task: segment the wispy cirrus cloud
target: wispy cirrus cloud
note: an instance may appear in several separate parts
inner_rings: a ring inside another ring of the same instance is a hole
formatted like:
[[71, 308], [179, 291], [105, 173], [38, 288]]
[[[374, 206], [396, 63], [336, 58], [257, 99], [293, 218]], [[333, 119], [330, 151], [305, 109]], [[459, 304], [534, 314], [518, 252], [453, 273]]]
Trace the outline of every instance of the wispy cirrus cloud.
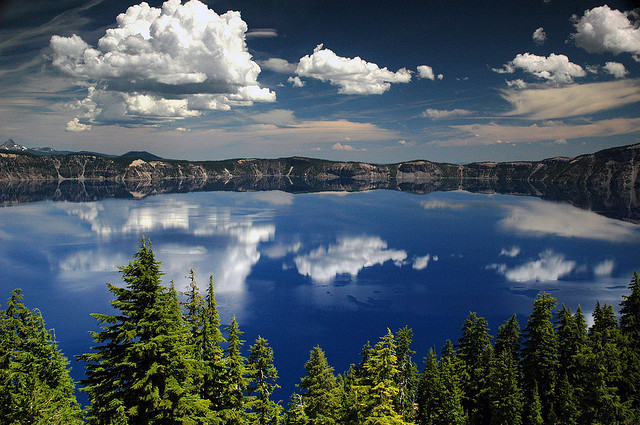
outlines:
[[535, 120], [543, 120], [588, 115], [617, 108], [634, 103], [640, 102], [640, 82], [636, 79], [571, 85], [562, 87], [540, 87], [523, 90], [508, 89], [502, 91], [502, 97], [513, 106], [512, 110], [506, 113], [505, 116], [515, 116]]

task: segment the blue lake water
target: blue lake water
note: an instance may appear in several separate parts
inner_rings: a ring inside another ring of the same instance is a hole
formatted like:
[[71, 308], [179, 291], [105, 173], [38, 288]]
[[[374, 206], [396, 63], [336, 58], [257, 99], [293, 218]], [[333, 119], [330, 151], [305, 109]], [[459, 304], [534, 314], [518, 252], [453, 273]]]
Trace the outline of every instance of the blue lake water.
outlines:
[[598, 300], [618, 306], [634, 270], [640, 267], [640, 226], [609, 218], [565, 204], [552, 203], [528, 197], [447, 192], [420, 195], [380, 190], [371, 192], [296, 194], [280, 192], [216, 192], [161, 195], [135, 200], [112, 199], [88, 203], [40, 202], [0, 208], [0, 301], [4, 307], [12, 289], [22, 287], [27, 306], [41, 309], [48, 327], [53, 328], [61, 349], [72, 361], [74, 379], [82, 379], [83, 368], [72, 357], [88, 351], [92, 341], [87, 331], [97, 329], [90, 312], [112, 312], [105, 282], [122, 285], [118, 266], [127, 264], [138, 247], [142, 234], [151, 240], [157, 259], [162, 262], [165, 283], [173, 280], [179, 289], [186, 289], [188, 269], [193, 268], [203, 291], [212, 273], [222, 321], [226, 325], [235, 313], [246, 340], [245, 349], [261, 334], [273, 348], [282, 388], [275, 396], [286, 402], [304, 373], [303, 367], [313, 347], [320, 344], [337, 373], [359, 361], [359, 351], [368, 340], [374, 344], [389, 328], [394, 332], [405, 325], [413, 328], [415, 360], [421, 362], [430, 347], [441, 348], [447, 338], [457, 341], [463, 321], [471, 310], [488, 319], [494, 336], [498, 326], [516, 312], [523, 328], [537, 292], [548, 291], [574, 310], [579, 304], [588, 315]]

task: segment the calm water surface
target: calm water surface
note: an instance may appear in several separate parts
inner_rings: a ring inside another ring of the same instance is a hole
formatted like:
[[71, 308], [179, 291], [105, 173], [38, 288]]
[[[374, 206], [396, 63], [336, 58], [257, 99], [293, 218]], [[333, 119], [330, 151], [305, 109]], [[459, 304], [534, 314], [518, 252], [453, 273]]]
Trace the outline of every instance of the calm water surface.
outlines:
[[[588, 315], [598, 300], [618, 306], [634, 270], [640, 267], [640, 226], [608, 218], [564, 204], [555, 204], [533, 198], [451, 192], [420, 195], [383, 191], [359, 193], [292, 194], [280, 192], [229, 193], [222, 192], [161, 195], [138, 200], [107, 200], [91, 203], [41, 202], [0, 208], [0, 299], [4, 307], [12, 289], [22, 287], [28, 307], [40, 309], [68, 358], [88, 351], [91, 341], [88, 331], [97, 328], [91, 312], [112, 312], [105, 282], [123, 284], [117, 266], [128, 264], [143, 234], [149, 238], [165, 273], [164, 282], [174, 281], [179, 290], [186, 289], [188, 269], [193, 268], [203, 291], [212, 273], [222, 321], [226, 325], [235, 313], [249, 348], [259, 334], [267, 339], [274, 350], [282, 388], [275, 397], [286, 401], [301, 377], [311, 348], [320, 344], [338, 373], [359, 360], [360, 349], [368, 340], [374, 344], [389, 328], [394, 332], [405, 325], [414, 329], [415, 360], [419, 363], [430, 347], [441, 348], [446, 339], [459, 339], [461, 325], [471, 310], [488, 319], [494, 336], [498, 326], [515, 312], [523, 328], [537, 292], [548, 291], [574, 310], [580, 304]], [[74, 379], [82, 379], [83, 366], [72, 360]]]

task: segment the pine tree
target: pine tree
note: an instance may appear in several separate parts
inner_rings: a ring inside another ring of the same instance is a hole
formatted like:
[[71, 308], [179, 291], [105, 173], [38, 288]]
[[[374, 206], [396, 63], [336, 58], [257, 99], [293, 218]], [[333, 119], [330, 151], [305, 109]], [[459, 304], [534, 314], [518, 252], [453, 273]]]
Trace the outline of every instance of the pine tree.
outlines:
[[301, 395], [293, 393], [290, 399], [289, 407], [284, 416], [284, 425], [307, 425], [311, 422], [305, 411], [305, 405]]
[[69, 375], [68, 361], [59, 350], [51, 332], [46, 330], [43, 318], [39, 312], [32, 312], [23, 304], [21, 290], [16, 289], [9, 300], [7, 309], [0, 314], [0, 423], [15, 424], [31, 423], [44, 424], [82, 424], [83, 413], [74, 395], [75, 385]]
[[477, 317], [476, 313], [470, 312], [462, 328], [462, 336], [457, 343], [458, 354], [464, 363], [469, 379], [465, 387], [465, 399], [463, 404], [472, 424], [479, 424], [488, 423], [490, 416], [490, 408], [487, 396], [487, 378], [492, 347], [490, 342], [491, 338], [488, 332], [488, 322], [483, 317]]
[[410, 347], [413, 335], [413, 331], [409, 327], [404, 327], [397, 332], [397, 350], [398, 372], [395, 379], [395, 384], [399, 391], [395, 403], [398, 411], [402, 416], [404, 420], [409, 422], [413, 419], [414, 413], [414, 403], [418, 377], [417, 366], [412, 360], [411, 355], [416, 353]]
[[417, 393], [417, 410], [416, 423], [420, 425], [462, 425], [467, 423], [468, 419], [462, 404], [464, 398], [463, 383], [466, 379], [462, 361], [453, 354], [443, 357], [439, 365], [435, 351], [431, 348], [425, 361], [425, 367], [420, 377]]
[[116, 416], [131, 424], [144, 423], [174, 423], [202, 419], [208, 415], [208, 403], [198, 396], [195, 381], [197, 363], [189, 342], [189, 331], [182, 317], [175, 289], [166, 290], [162, 285], [160, 279], [163, 274], [151, 246], [143, 239], [137, 252], [127, 266], [119, 267], [127, 287], [121, 288], [108, 283], [109, 291], [116, 297], [110, 302], [119, 313], [115, 315], [93, 314], [103, 330], [92, 333], [96, 344], [92, 352], [79, 357], [88, 363], [84, 391], [88, 392], [91, 403], [89, 419], [93, 423], [110, 423]]
[[539, 394], [537, 382], [534, 381], [533, 387], [531, 391], [530, 402], [528, 406], [526, 419], [525, 421], [525, 425], [543, 425], [544, 423], [542, 411], [542, 406]]
[[305, 364], [306, 376], [302, 378], [299, 387], [303, 390], [302, 399], [305, 414], [313, 424], [331, 424], [335, 423], [334, 414], [337, 409], [337, 384], [336, 379], [333, 373], [333, 368], [329, 366], [324, 352], [318, 345], [311, 350], [309, 359]]
[[640, 278], [637, 271], [635, 271], [629, 285], [630, 294], [621, 296], [624, 298], [620, 304], [620, 328], [625, 340], [623, 354], [624, 374], [625, 378], [621, 390], [621, 396], [623, 401], [629, 404], [634, 411], [638, 422], [640, 423]]
[[623, 344], [622, 335], [617, 325], [617, 321], [611, 305], [601, 306], [598, 301], [594, 315], [594, 324], [589, 330], [589, 340], [587, 345], [582, 349], [577, 358], [582, 375], [584, 392], [582, 396], [581, 423], [622, 424], [628, 416], [627, 409], [620, 398], [619, 391], [623, 378], [622, 353], [621, 348]]
[[498, 356], [505, 352], [509, 354], [512, 359], [519, 363], [520, 359], [521, 333], [519, 324], [515, 314], [504, 323], [498, 329], [495, 346], [495, 355]]
[[[533, 305], [533, 311], [529, 317], [524, 333], [523, 360], [523, 369], [526, 388], [537, 388], [540, 402], [542, 407], [542, 417], [545, 423], [551, 423], [556, 414], [553, 409], [554, 401], [554, 388], [556, 383], [559, 363], [557, 358], [558, 340], [554, 330], [554, 326], [551, 320], [553, 316], [552, 312], [558, 302], [549, 293], [539, 294]], [[533, 395], [529, 393], [529, 400], [531, 400]]]
[[226, 367], [226, 381], [227, 383], [223, 397], [224, 403], [220, 412], [219, 416], [224, 419], [224, 424], [235, 425], [242, 425], [248, 423], [248, 417], [246, 413], [247, 405], [248, 401], [244, 393], [247, 389], [249, 381], [247, 377], [248, 372], [247, 367], [246, 360], [241, 353], [245, 341], [241, 339], [242, 332], [234, 315], [228, 327], [226, 327], [227, 337], [227, 347], [224, 351], [224, 355], [223, 360]]
[[522, 422], [522, 417], [524, 401], [521, 385], [521, 377], [519, 365], [517, 360], [513, 358], [513, 354], [509, 349], [505, 349], [500, 352], [496, 352], [490, 361], [487, 383], [487, 398], [489, 399], [490, 411], [490, 424], [495, 425], [520, 425]]
[[401, 425], [405, 423], [400, 414], [395, 410], [394, 401], [397, 397], [399, 390], [395, 384], [395, 380], [398, 373], [395, 338], [392, 332], [387, 328], [387, 334], [376, 344], [367, 361], [364, 365], [364, 369], [371, 382], [368, 392], [369, 399], [371, 400], [368, 411], [365, 415], [365, 419], [364, 424], [368, 425], [377, 424], [381, 425], [386, 424], [396, 424]]
[[256, 395], [249, 403], [253, 412], [252, 416], [254, 424], [265, 425], [278, 423], [281, 411], [281, 407], [270, 399], [270, 397], [274, 390], [279, 387], [276, 383], [278, 376], [277, 370], [273, 364], [273, 350], [268, 344], [267, 340], [259, 336], [254, 345], [250, 347], [250, 353], [247, 364], [250, 380], [247, 388], [249, 396]]

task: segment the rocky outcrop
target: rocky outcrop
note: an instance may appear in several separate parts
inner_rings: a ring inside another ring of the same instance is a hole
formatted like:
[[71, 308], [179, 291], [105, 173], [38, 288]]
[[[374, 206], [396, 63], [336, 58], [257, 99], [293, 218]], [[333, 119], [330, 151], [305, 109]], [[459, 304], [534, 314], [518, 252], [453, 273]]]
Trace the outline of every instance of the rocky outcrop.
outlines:
[[463, 165], [445, 164], [426, 161], [414, 161], [385, 165], [354, 162], [340, 162], [298, 157], [275, 159], [244, 159], [193, 162], [134, 157], [107, 157], [95, 154], [78, 154], [38, 156], [20, 152], [0, 152], [0, 203], [24, 202], [31, 193], [32, 200], [45, 199], [88, 200], [110, 197], [139, 197], [157, 193], [226, 190], [281, 190], [291, 192], [309, 192], [327, 190], [355, 191], [378, 189], [398, 190], [419, 193], [428, 193], [433, 191], [462, 189], [474, 192], [521, 194], [568, 202], [581, 207], [632, 220], [640, 220], [640, 201], [638, 195], [640, 188], [640, 144], [610, 149], [574, 158], [553, 158], [535, 162], [474, 163]]

